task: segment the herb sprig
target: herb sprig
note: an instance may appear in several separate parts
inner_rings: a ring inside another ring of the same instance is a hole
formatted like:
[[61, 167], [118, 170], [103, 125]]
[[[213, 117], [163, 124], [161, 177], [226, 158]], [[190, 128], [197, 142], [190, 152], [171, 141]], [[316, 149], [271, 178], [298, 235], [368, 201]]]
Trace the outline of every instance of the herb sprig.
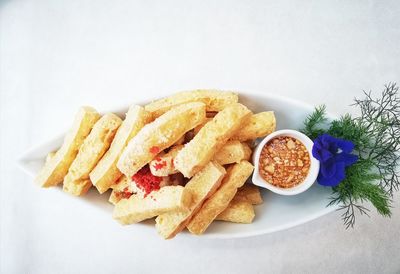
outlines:
[[346, 178], [338, 185], [332, 188], [332, 196], [328, 206], [338, 204], [339, 210], [343, 211], [342, 218], [347, 228], [354, 226], [357, 214], [368, 215], [369, 209], [364, 206], [365, 202], [370, 202], [382, 216], [389, 217], [391, 213], [391, 200], [394, 192], [400, 189], [400, 174], [398, 168], [400, 161], [400, 99], [398, 95], [398, 88], [394, 82], [385, 86], [380, 98], [373, 99], [370, 92], [364, 92], [366, 98], [360, 99], [355, 99], [353, 106], [357, 106], [360, 111], [360, 116], [356, 117], [346, 114], [336, 120], [328, 121], [325, 106], [319, 106], [306, 118], [302, 132], [314, 139], [320, 135], [326, 133], [335, 137], [352, 141], [355, 146], [355, 151], [358, 155], [359, 159], [356, 163], [346, 168]]

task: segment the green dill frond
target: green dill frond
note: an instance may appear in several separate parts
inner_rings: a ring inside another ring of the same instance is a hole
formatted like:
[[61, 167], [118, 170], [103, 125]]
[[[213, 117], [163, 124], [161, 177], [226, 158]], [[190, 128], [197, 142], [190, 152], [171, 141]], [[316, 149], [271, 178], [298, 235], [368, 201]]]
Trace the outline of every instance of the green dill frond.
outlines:
[[331, 125], [327, 133], [335, 137], [353, 141], [356, 150], [360, 152], [364, 150], [364, 148], [369, 146], [370, 140], [366, 129], [356, 121], [352, 118], [350, 114], [345, 114], [337, 120], [332, 121]]
[[313, 139], [326, 132], [334, 137], [352, 141], [355, 145], [354, 153], [358, 154], [359, 160], [353, 165], [346, 168], [346, 178], [337, 186], [332, 188], [332, 196], [328, 206], [338, 204], [339, 210], [343, 211], [342, 217], [346, 227], [353, 227], [357, 215], [368, 215], [369, 209], [363, 206], [365, 202], [370, 202], [382, 216], [391, 217], [391, 198], [394, 192], [400, 189], [400, 173], [399, 169], [400, 159], [400, 98], [398, 94], [399, 88], [395, 83], [388, 83], [379, 98], [373, 98], [370, 92], [364, 92], [365, 99], [356, 99], [353, 105], [359, 107], [360, 117], [353, 117], [347, 114], [334, 121], [327, 123], [325, 106], [319, 106], [304, 120], [304, 127], [301, 131]]
[[368, 209], [362, 205], [367, 201], [371, 203], [382, 216], [391, 216], [390, 205], [390, 199], [388, 195], [381, 186], [375, 183], [382, 177], [377, 173], [371, 173], [371, 169], [374, 164], [369, 160], [359, 160], [358, 162], [346, 169], [346, 178], [337, 186], [332, 188], [333, 192], [329, 205], [335, 204], [339, 204], [341, 205], [339, 209], [344, 211], [342, 217], [346, 227], [352, 227], [355, 222], [357, 213], [368, 215]]
[[381, 176], [380, 184], [390, 196], [393, 196], [393, 192], [399, 190], [400, 184], [400, 174], [398, 168], [400, 161], [400, 98], [398, 95], [399, 87], [394, 83], [389, 83], [383, 90], [380, 98], [372, 98], [371, 92], [364, 92], [366, 98], [362, 99], [355, 99], [355, 105], [360, 108], [361, 116], [354, 119], [358, 126], [357, 128], [363, 128], [365, 136], [370, 140], [368, 144], [360, 150], [364, 151], [368, 153], [367, 157], [373, 161], [375, 167]]
[[325, 105], [321, 105], [317, 107], [316, 107], [312, 113], [308, 116], [307, 117], [304, 122], [304, 127], [301, 131], [312, 139], [314, 139], [327, 131], [324, 128], [325, 122], [327, 121], [326, 112], [326, 107]]

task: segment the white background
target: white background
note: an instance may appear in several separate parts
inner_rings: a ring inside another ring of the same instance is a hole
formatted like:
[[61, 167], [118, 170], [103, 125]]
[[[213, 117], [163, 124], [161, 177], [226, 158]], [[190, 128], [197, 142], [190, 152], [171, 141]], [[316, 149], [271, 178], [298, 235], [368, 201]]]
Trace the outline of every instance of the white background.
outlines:
[[35, 186], [31, 179], [16, 168], [15, 158], [31, 146], [47, 140], [68, 126], [78, 106], [89, 103], [101, 111], [156, 95], [164, 95], [174, 91], [204, 87], [277, 93], [313, 104], [326, 103], [333, 114], [351, 111], [349, 105], [355, 96], [360, 96], [362, 89], [380, 91], [385, 83], [400, 80], [400, 5], [398, 1], [128, 1], [49, 0], [20, 1], [2, 0], [0, 4], [0, 161], [1, 205], [0, 272], [5, 273], [207, 273], [400, 273], [400, 197], [396, 194], [392, 219], [381, 218], [373, 210], [370, 217], [359, 218], [355, 229], [345, 231], [337, 212], [287, 231], [247, 239], [225, 240], [207, 240], [196, 237], [180, 237], [166, 242], [154, 233], [148, 235], [119, 226], [111, 217], [88, 208], [67, 195]]

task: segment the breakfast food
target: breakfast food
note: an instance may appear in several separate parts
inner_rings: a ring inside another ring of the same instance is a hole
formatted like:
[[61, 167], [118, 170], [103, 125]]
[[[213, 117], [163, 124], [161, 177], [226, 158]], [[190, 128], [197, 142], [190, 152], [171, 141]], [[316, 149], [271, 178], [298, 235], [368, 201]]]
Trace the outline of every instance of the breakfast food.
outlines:
[[236, 193], [238, 188], [242, 186], [253, 171], [253, 165], [246, 161], [243, 161], [228, 168], [227, 173], [223, 180], [219, 189], [211, 196], [206, 200], [196, 215], [195, 215], [187, 226], [190, 232], [194, 234], [202, 234], [219, 214], [227, 208], [230, 202], [234, 197]]
[[155, 217], [157, 231], [164, 239], [170, 239], [186, 228], [193, 234], [203, 234], [216, 219], [236, 223], [251, 223], [255, 215], [255, 205], [262, 203], [259, 187], [245, 183], [253, 171], [253, 166], [250, 161], [255, 139], [269, 134], [275, 129], [276, 123], [274, 113], [269, 111], [254, 114], [243, 104], [238, 103], [238, 94], [230, 92], [220, 92], [213, 90], [196, 90], [188, 92], [182, 92], [153, 102], [145, 106], [131, 105], [124, 119], [110, 113], [101, 117], [94, 109], [87, 107], [81, 108], [61, 148], [47, 155], [45, 163], [36, 180], [43, 187], [55, 186], [63, 181], [63, 190], [77, 196], [84, 195], [93, 184], [102, 196], [110, 190], [109, 202], [114, 205], [113, 218], [121, 224], [133, 224]]
[[276, 121], [275, 116], [273, 111], [266, 111], [268, 112], [263, 112], [255, 114], [250, 117], [246, 123], [236, 134], [233, 138], [235, 140], [244, 141], [253, 140], [257, 138], [263, 137], [275, 131], [276, 127]]
[[128, 177], [132, 177], [137, 171], [152, 160], [158, 154], [165, 149], [169, 147], [182, 137], [186, 132], [192, 129], [199, 124], [205, 119], [205, 104], [200, 102], [194, 102], [192, 103], [182, 104], [168, 111], [152, 122], [143, 127], [136, 136], [132, 138], [123, 152], [117, 164], [119, 170]]
[[90, 173], [90, 180], [100, 193], [103, 193], [109, 189], [111, 185], [115, 183], [116, 181], [122, 174], [119, 170], [116, 165], [123, 150], [127, 144], [145, 125], [151, 121], [151, 115], [147, 112], [141, 106], [133, 105], [129, 109], [124, 120], [118, 130], [111, 144], [110, 148], [96, 166]]
[[171, 109], [179, 105], [188, 103], [193, 102], [203, 102], [206, 106], [206, 111], [221, 111], [226, 107], [238, 102], [238, 96], [236, 93], [223, 91], [211, 90], [196, 90], [192, 91], [188, 91], [180, 92], [168, 97], [158, 100], [154, 101], [149, 104], [145, 105], [145, 110], [151, 113], [155, 119]]
[[191, 177], [205, 166], [212, 158], [215, 152], [219, 150], [226, 142], [231, 137], [236, 133], [242, 123], [246, 121], [251, 115], [251, 111], [242, 104], [236, 103], [226, 107], [213, 118], [213, 120], [205, 124], [189, 143], [185, 144], [184, 148], [178, 153], [174, 160], [174, 165], [184, 176], [189, 178]]
[[119, 117], [111, 113], [106, 114], [97, 121], [90, 133], [84, 141], [76, 157], [72, 163], [64, 179], [63, 186], [64, 191], [77, 196], [85, 194], [92, 185], [92, 184], [89, 178], [89, 174], [110, 146], [116, 132], [122, 121]]
[[47, 187], [54, 186], [62, 182], [78, 152], [78, 151], [84, 140], [90, 132], [93, 126], [100, 117], [99, 113], [94, 108], [88, 107], [81, 107], [76, 116], [75, 117], [72, 127], [66, 136], [63, 144], [53, 157], [48, 161], [46, 163], [40, 171], [35, 179], [36, 183], [43, 187]]
[[210, 162], [186, 184], [185, 189], [189, 190], [192, 194], [192, 202], [190, 206], [187, 210], [173, 212], [160, 215], [156, 218], [156, 226], [158, 233], [166, 239], [173, 238], [178, 233], [185, 228], [190, 219], [199, 209], [204, 201], [214, 193], [220, 185], [221, 181], [226, 173], [225, 169], [220, 165], [214, 162]]
[[269, 184], [282, 188], [291, 188], [303, 182], [307, 176], [310, 168], [310, 156], [305, 146], [298, 140], [292, 137], [286, 136], [280, 136], [272, 139], [264, 146], [261, 152], [259, 162], [259, 172], [262, 178]]
[[191, 202], [191, 193], [189, 189], [181, 186], [166, 186], [156, 191], [154, 191], [149, 195], [143, 198], [137, 194], [131, 195], [129, 199], [121, 199], [115, 206], [113, 214], [113, 218], [117, 220], [122, 224], [132, 224], [166, 213], [170, 212], [187, 210]]

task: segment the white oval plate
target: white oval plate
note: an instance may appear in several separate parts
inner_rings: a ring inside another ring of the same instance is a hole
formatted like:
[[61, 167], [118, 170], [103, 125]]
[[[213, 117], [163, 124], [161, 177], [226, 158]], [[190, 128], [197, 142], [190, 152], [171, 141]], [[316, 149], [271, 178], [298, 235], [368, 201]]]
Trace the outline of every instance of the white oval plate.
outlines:
[[[312, 220], [336, 210], [337, 206], [326, 207], [329, 201], [332, 189], [314, 184], [310, 189], [303, 193], [293, 196], [286, 196], [275, 194], [265, 189], [261, 189], [262, 194], [264, 201], [263, 205], [255, 206], [256, 216], [252, 224], [236, 224], [219, 221], [213, 222], [202, 237], [211, 238], [235, 238], [246, 237], [270, 233], [293, 227]], [[240, 93], [240, 101], [246, 105], [254, 112], [273, 110], [275, 113], [277, 121], [277, 129], [298, 129], [302, 127], [302, 123], [308, 114], [312, 112], [314, 108], [304, 103], [274, 95], [266, 94], [262, 96], [245, 93]], [[26, 152], [19, 160], [19, 165], [25, 172], [33, 177], [44, 163], [44, 160], [48, 152], [56, 150], [62, 143], [64, 134], [60, 134], [59, 136], [41, 145], [35, 147]], [[112, 206], [107, 201], [110, 192], [100, 195], [93, 189], [85, 196], [80, 199], [87, 205], [91, 205], [97, 207], [110, 216], [111, 221]], [[148, 222], [144, 225], [138, 226], [137, 229], [155, 230], [154, 226], [152, 222]], [[128, 108], [121, 108], [114, 112], [122, 116]], [[182, 233], [177, 236], [188, 235], [188, 233]], [[143, 105], [148, 102], [138, 102]]]

